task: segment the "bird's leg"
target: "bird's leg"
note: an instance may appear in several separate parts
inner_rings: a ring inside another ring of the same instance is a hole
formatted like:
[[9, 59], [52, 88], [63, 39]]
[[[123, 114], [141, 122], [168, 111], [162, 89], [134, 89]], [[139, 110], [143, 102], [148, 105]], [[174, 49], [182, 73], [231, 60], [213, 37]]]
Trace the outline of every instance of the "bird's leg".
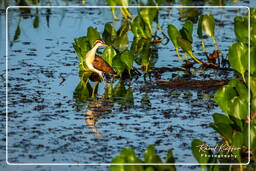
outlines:
[[105, 77], [101, 72], [100, 75], [100, 76], [104, 83], [105, 88], [107, 85], [107, 81]]

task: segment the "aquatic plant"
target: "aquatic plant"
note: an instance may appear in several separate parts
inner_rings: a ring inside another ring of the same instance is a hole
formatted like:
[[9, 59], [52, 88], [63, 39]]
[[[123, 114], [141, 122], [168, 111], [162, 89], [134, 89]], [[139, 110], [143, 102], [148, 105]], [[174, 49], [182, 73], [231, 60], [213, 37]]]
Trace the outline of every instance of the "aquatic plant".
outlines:
[[136, 154], [133, 149], [128, 147], [123, 149], [120, 153], [119, 155], [114, 158], [113, 158], [111, 163], [116, 164], [114, 163], [118, 163], [121, 165], [111, 165], [110, 167], [110, 171], [128, 171], [132, 170], [141, 171], [158, 171], [162, 170], [169, 171], [175, 171], [176, 169], [174, 165], [142, 165], [125, 165], [121, 163], [149, 163], [147, 164], [154, 163], [175, 163], [175, 160], [171, 149], [167, 151], [167, 155], [165, 158], [165, 162], [163, 162], [159, 156], [158, 156], [155, 148], [154, 145], [149, 145], [145, 151], [144, 152], [144, 160], [139, 158]]

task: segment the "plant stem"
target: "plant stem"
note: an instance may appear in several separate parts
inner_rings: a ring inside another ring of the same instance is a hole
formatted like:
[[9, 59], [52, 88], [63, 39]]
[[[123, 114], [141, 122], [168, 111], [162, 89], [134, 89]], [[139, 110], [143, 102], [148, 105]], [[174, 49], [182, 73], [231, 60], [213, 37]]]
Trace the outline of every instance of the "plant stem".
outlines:
[[179, 58], [183, 63], [184, 61], [180, 55], [178, 49], [179, 48], [176, 48], [176, 52]]
[[194, 60], [198, 63], [202, 65], [204, 63], [198, 59], [194, 56], [192, 52], [189, 53], [189, 54], [193, 60]]
[[243, 167], [240, 163], [239, 168], [240, 166], [240, 171], [243, 171]]
[[207, 53], [205, 46], [204, 40], [202, 38], [202, 48], [204, 53]]
[[215, 50], [219, 51], [218, 50], [218, 48], [217, 43], [214, 37], [215, 36], [212, 36], [213, 44], [214, 42]]

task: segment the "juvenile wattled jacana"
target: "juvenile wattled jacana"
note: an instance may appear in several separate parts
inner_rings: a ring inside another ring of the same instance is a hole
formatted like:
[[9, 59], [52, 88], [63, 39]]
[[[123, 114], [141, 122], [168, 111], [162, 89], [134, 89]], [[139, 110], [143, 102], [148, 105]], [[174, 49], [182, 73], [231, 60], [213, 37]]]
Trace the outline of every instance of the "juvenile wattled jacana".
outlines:
[[96, 40], [92, 49], [87, 52], [85, 61], [87, 66], [91, 72], [96, 72], [103, 80], [105, 84], [105, 80], [103, 76], [104, 73], [109, 74], [116, 74], [116, 73], [110, 65], [102, 58], [96, 55], [96, 50], [97, 52], [98, 47], [103, 46], [108, 47], [108, 45], [101, 40], [97, 39], [99, 40]]

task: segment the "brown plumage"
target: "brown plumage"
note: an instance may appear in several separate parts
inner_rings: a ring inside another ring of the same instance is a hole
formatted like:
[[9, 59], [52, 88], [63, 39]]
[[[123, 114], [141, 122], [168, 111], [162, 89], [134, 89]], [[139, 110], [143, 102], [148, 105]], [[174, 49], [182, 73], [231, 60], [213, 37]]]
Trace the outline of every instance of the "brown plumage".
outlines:
[[96, 55], [94, 59], [93, 63], [92, 63], [94, 68], [103, 72], [103, 73], [112, 74], [116, 74], [116, 73], [108, 63], [102, 58]]

